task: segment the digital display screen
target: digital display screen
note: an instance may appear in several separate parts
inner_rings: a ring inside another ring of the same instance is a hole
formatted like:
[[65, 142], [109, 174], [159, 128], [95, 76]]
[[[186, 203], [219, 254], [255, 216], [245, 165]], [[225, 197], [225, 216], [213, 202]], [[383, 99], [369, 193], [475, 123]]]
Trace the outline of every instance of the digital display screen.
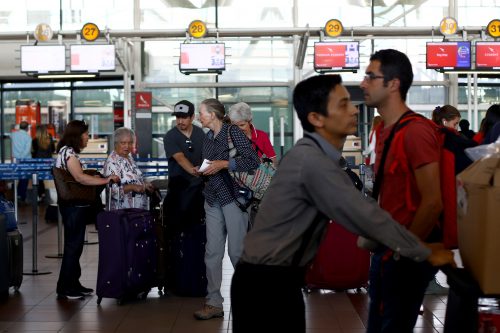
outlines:
[[353, 70], [359, 69], [359, 42], [352, 42], [316, 42], [314, 46], [314, 69], [318, 71]]
[[222, 43], [191, 43], [187, 44], [180, 44], [180, 56], [179, 67], [181, 72], [188, 71], [195, 72], [216, 71], [225, 70], [225, 45]]
[[429, 69], [446, 69], [450, 70], [459, 69], [470, 69], [471, 65], [471, 43], [467, 41], [461, 41], [457, 42], [428, 42], [426, 46], [426, 67]]
[[476, 52], [476, 58], [475, 65], [476, 69], [488, 70], [489, 69], [500, 69], [500, 42], [476, 42], [475, 46]]
[[70, 71], [75, 72], [89, 72], [112, 71], [116, 70], [115, 51], [115, 46], [111, 44], [75, 44], [70, 46], [70, 56], [71, 62], [70, 67]]
[[38, 46], [30, 45], [21, 45], [21, 72], [26, 73], [38, 73], [61, 72], [65, 72], [66, 68], [66, 53], [64, 45], [42, 45]]

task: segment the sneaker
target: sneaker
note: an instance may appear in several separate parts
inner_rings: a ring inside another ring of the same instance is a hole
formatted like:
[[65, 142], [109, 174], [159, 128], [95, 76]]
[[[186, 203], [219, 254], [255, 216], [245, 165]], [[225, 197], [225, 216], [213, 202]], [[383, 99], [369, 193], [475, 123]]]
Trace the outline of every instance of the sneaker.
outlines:
[[85, 286], [80, 286], [78, 289], [79, 292], [86, 296], [93, 295], [91, 294], [95, 291], [93, 289], [84, 287]]
[[213, 318], [223, 317], [224, 316], [224, 312], [222, 308], [213, 306], [206, 303], [202, 309], [195, 312], [194, 313], [195, 318], [201, 320], [207, 320]]
[[84, 294], [78, 291], [68, 291], [70, 292], [58, 293], [57, 295], [57, 299], [84, 299]]
[[425, 294], [430, 295], [448, 295], [449, 290], [450, 289], [439, 284], [437, 280], [434, 277], [434, 279], [430, 281], [425, 293]]

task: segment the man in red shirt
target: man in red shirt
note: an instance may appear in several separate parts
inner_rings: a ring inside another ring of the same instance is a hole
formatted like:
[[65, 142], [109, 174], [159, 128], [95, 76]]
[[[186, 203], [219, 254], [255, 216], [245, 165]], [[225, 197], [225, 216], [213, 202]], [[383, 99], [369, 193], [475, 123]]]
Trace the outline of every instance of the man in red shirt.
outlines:
[[[374, 192], [379, 192], [379, 203], [382, 208], [390, 213], [395, 220], [404, 225], [423, 241], [432, 241], [441, 240], [435, 235], [437, 222], [442, 208], [439, 175], [440, 146], [434, 129], [426, 119], [414, 119], [405, 124], [405, 130], [399, 132], [399, 123], [402, 117], [412, 112], [406, 104], [406, 96], [413, 80], [412, 66], [406, 55], [396, 50], [386, 49], [377, 52], [371, 56], [364, 79], [361, 84], [367, 106], [376, 107], [383, 120], [377, 140], [375, 165], [376, 181]], [[379, 248], [372, 257], [370, 277], [370, 308], [367, 333], [409, 333], [413, 330], [427, 285], [438, 270], [427, 263], [417, 263], [402, 257], [393, 256], [391, 251]], [[390, 141], [388, 150], [384, 155], [384, 147], [387, 140], [391, 135], [392, 129], [396, 128]]]

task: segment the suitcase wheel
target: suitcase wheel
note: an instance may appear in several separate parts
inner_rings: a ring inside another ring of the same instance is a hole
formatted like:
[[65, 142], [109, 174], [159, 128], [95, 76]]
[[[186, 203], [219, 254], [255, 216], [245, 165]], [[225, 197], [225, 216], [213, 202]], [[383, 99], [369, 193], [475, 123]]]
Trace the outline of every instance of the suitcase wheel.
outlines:
[[97, 300], [97, 304], [100, 305], [102, 300], [102, 297], [98, 297]]
[[146, 299], [149, 292], [150, 291], [145, 291], [141, 293], [138, 296], [140, 300], [144, 300]]
[[118, 298], [116, 301], [117, 305], [123, 305], [125, 303], [125, 299], [123, 298]]

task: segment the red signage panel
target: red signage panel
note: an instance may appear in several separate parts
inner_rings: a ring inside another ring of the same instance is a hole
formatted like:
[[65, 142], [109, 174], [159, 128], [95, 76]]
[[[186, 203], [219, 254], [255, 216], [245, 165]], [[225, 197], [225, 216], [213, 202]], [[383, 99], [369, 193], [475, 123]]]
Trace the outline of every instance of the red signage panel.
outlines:
[[500, 42], [476, 42], [476, 68], [481, 69], [496, 69], [500, 68]]
[[152, 107], [152, 93], [150, 92], [135, 92], [135, 108], [138, 109], [151, 109]]

